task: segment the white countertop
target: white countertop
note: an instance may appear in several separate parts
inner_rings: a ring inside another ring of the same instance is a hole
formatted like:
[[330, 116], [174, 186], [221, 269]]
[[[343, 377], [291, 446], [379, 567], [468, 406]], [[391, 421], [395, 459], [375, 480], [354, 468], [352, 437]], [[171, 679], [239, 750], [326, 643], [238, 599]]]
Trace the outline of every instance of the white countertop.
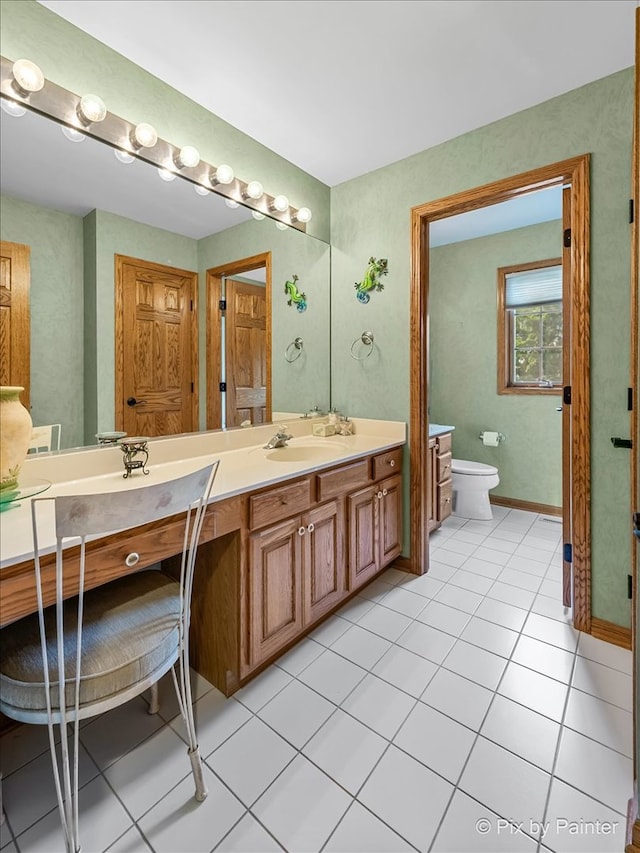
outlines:
[[[288, 432], [294, 436], [288, 444], [290, 449], [311, 455], [306, 460], [284, 459], [296, 454], [289, 451], [280, 455], [277, 449], [266, 451], [264, 446], [282, 424], [219, 432], [208, 432], [149, 440], [149, 476], [137, 470], [127, 480], [123, 479], [123, 456], [120, 447], [100, 447], [28, 457], [23, 466], [22, 477], [26, 480], [36, 478], [51, 480], [52, 486], [39, 497], [50, 498], [61, 495], [119, 491], [166, 481], [191, 472], [219, 458], [220, 464], [213, 488], [211, 502], [218, 501], [404, 444], [406, 440], [406, 425], [402, 422], [353, 419], [354, 436], [312, 437], [312, 426], [319, 419], [302, 419], [288, 424]], [[30, 498], [9, 507], [0, 514], [0, 568], [33, 557]], [[50, 541], [42, 550], [54, 551], [53, 520]]]
[[451, 432], [455, 430], [455, 426], [437, 424], [433, 423], [429, 423], [429, 438], [435, 437]]

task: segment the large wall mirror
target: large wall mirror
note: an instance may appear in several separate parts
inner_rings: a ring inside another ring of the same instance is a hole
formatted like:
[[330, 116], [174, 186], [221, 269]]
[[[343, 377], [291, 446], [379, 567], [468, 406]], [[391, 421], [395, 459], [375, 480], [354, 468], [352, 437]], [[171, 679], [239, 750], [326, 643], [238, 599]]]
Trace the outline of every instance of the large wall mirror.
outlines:
[[[257, 221], [246, 207], [229, 208], [222, 197], [210, 192], [200, 196], [191, 182], [179, 178], [164, 182], [155, 167], [138, 159], [126, 164], [118, 160], [112, 147], [87, 136], [79, 143], [64, 137], [62, 125], [30, 110], [21, 116], [1, 116], [1, 240], [30, 247], [30, 404], [34, 424], [61, 423], [63, 449], [95, 443], [95, 433], [118, 428], [116, 391], [118, 383], [116, 278], [119, 259], [132, 259], [194, 275], [198, 319], [197, 334], [198, 373], [194, 383], [199, 413], [193, 429], [224, 426], [207, 418], [208, 411], [225, 411], [224, 403], [211, 407], [211, 396], [225, 393], [218, 386], [234, 350], [225, 349], [224, 324], [211, 314], [219, 307], [207, 295], [212, 271], [252, 257], [269, 257], [269, 264], [237, 277], [265, 290], [270, 322], [268, 358], [269, 414], [290, 416], [329, 406], [330, 247], [326, 243], [268, 217]], [[221, 373], [214, 381], [206, 339], [209, 322]], [[285, 283], [292, 282], [307, 299], [303, 312], [288, 290]], [[124, 353], [125, 364], [141, 370], [135, 346]], [[234, 376], [242, 378], [246, 365], [238, 363]]]

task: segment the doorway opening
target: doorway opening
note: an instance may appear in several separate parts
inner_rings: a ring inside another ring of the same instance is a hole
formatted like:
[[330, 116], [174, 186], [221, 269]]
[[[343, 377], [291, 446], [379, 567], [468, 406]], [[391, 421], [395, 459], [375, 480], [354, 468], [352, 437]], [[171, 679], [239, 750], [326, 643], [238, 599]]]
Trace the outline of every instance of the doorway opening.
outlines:
[[563, 372], [562, 441], [563, 540], [564, 544], [563, 600], [573, 606], [573, 620], [575, 628], [589, 632], [591, 624], [590, 471], [589, 298], [589, 154], [577, 157], [418, 206], [412, 210], [411, 350], [410, 477], [411, 517], [410, 542], [410, 571], [420, 575], [429, 569], [429, 491], [431, 479], [428, 448], [429, 396], [429, 224], [442, 219], [505, 201], [548, 187], [563, 187], [563, 311], [565, 323], [562, 351]]

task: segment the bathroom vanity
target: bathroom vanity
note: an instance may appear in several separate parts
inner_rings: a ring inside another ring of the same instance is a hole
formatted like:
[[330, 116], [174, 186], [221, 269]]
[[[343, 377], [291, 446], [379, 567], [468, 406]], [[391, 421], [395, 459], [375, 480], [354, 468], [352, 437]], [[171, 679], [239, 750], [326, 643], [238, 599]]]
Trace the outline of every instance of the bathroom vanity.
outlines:
[[[25, 462], [25, 475], [45, 477], [53, 482], [48, 495], [127, 489], [172, 478], [220, 458], [220, 465], [199, 546], [192, 604], [192, 666], [228, 696], [345, 601], [396, 558], [402, 549], [402, 457], [406, 426], [402, 423], [354, 420], [355, 436], [312, 438], [309, 420], [289, 427], [294, 436], [287, 447], [269, 450], [263, 446], [273, 432], [273, 426], [150, 441], [150, 475], [122, 479], [122, 454], [119, 448], [102, 448], [66, 454], [54, 454]], [[89, 542], [86, 587], [96, 587], [126, 573], [160, 563], [169, 574], [178, 571], [183, 525], [174, 517]], [[29, 500], [1, 514], [0, 624], [4, 625], [36, 610]], [[55, 554], [50, 553], [41, 561], [50, 603], [54, 588]], [[78, 581], [73, 561], [64, 587], [67, 597], [77, 593]]]
[[428, 468], [429, 474], [428, 501], [427, 500], [429, 529], [430, 533], [439, 528], [444, 520], [452, 514], [452, 471], [451, 467], [452, 453], [452, 432], [456, 427], [436, 424], [429, 424], [429, 442], [428, 446], [429, 458]]

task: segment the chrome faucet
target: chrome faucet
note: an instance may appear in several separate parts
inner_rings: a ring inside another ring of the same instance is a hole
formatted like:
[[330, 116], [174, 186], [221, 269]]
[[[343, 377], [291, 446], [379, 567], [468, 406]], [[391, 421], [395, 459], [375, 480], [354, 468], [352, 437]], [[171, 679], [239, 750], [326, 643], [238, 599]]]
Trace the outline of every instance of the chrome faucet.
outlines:
[[294, 437], [287, 432], [288, 428], [289, 427], [283, 426], [278, 431], [262, 449], [272, 449], [286, 447], [288, 441]]

